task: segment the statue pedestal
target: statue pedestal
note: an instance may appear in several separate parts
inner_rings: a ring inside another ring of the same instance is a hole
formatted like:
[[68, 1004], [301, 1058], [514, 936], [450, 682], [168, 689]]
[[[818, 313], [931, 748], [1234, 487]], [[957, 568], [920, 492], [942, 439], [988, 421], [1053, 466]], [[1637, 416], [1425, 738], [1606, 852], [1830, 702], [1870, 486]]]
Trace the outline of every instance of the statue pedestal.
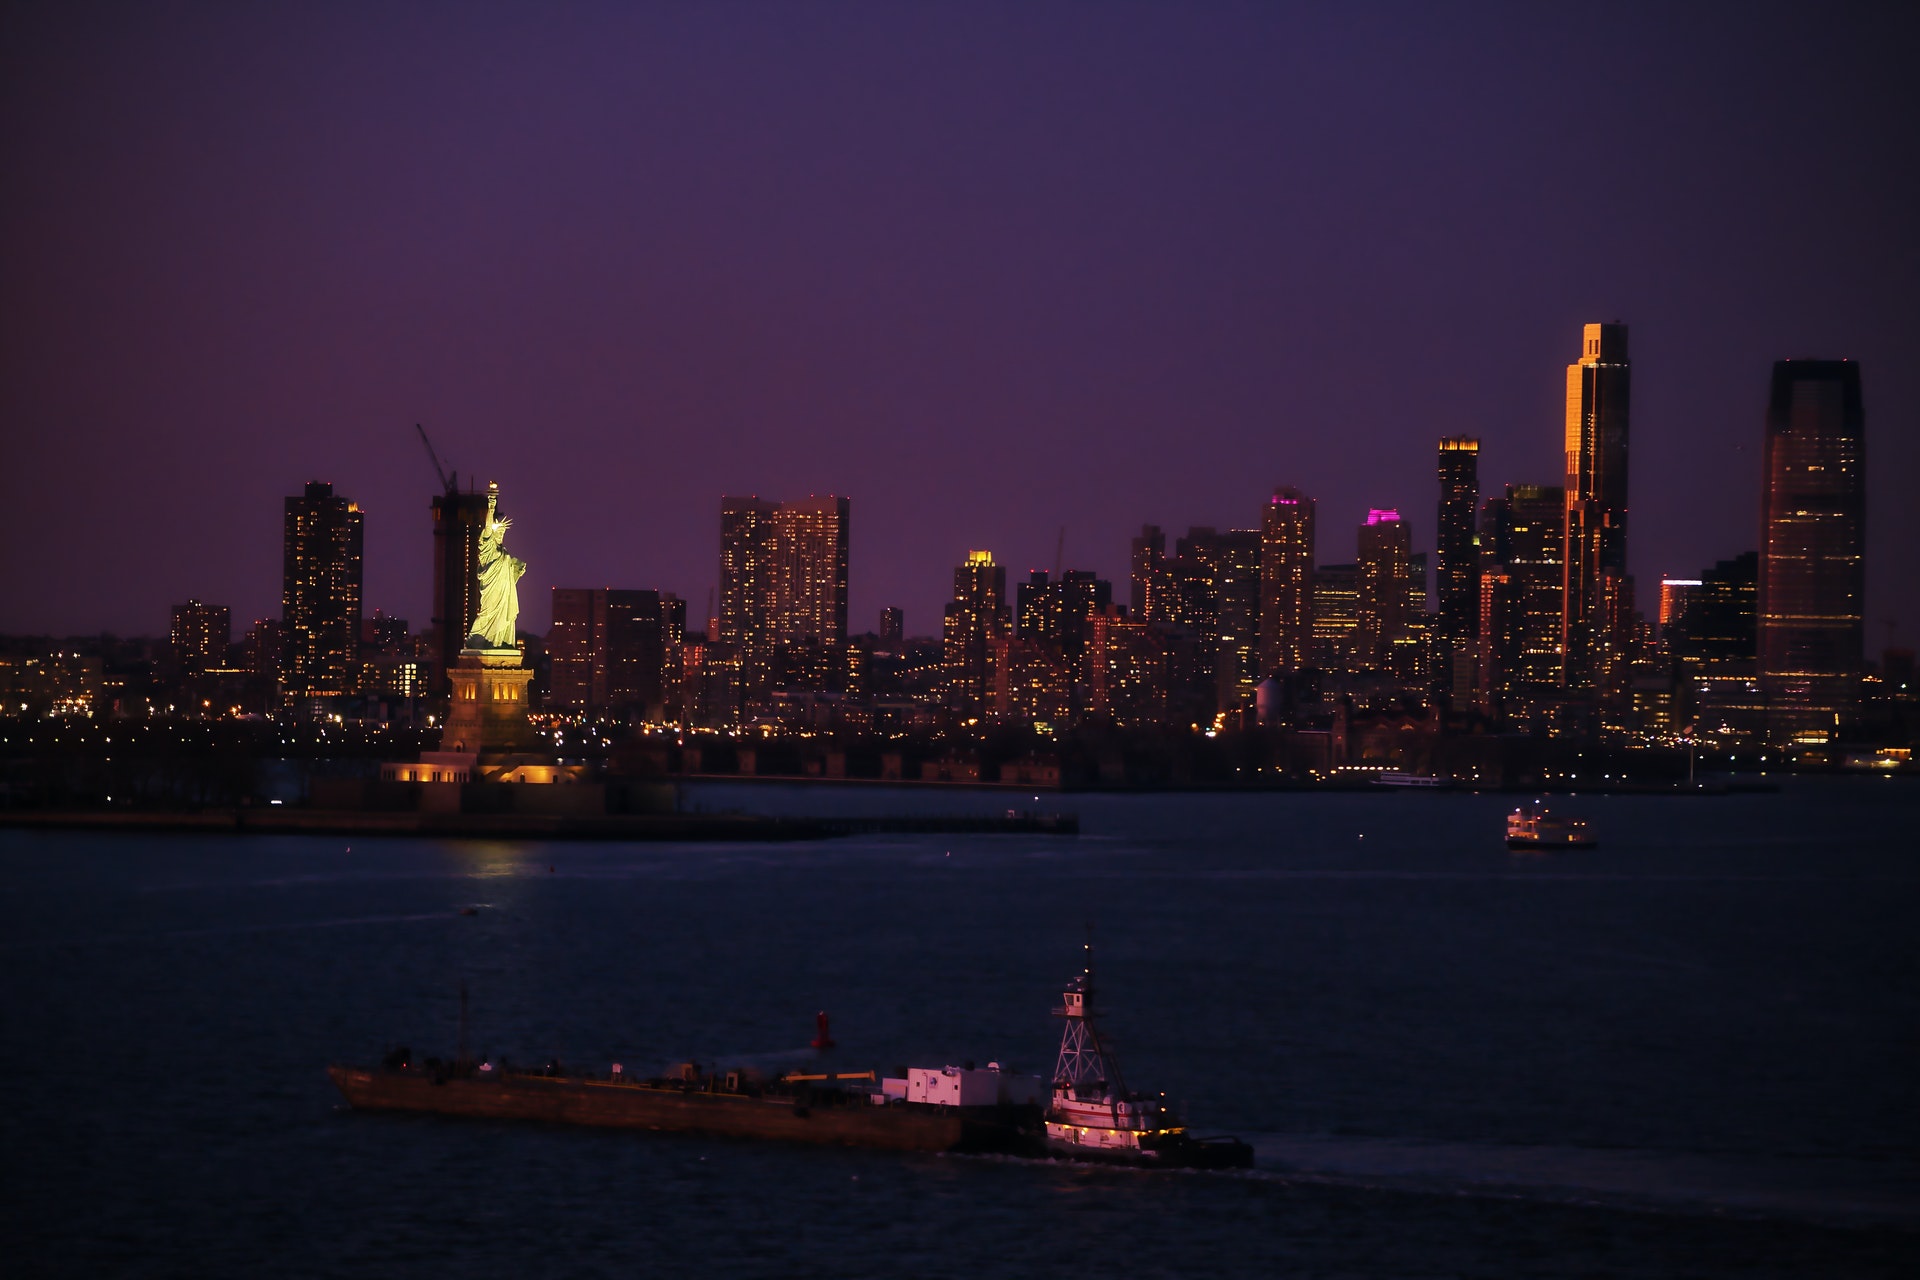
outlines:
[[452, 699], [441, 742], [441, 751], [487, 754], [527, 751], [535, 744], [528, 718], [527, 691], [534, 672], [522, 666], [518, 650], [463, 650], [449, 674]]

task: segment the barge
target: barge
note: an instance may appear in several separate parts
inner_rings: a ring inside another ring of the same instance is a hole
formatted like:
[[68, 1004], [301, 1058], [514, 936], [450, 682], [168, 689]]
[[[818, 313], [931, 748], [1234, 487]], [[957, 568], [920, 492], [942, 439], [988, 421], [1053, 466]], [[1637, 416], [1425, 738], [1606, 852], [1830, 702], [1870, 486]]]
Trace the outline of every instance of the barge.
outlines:
[[1095, 1023], [1091, 969], [1069, 983], [1060, 1009], [1067, 1023], [1052, 1081], [1004, 1070], [999, 1063], [909, 1069], [900, 1077], [879, 1077], [875, 1072], [789, 1073], [768, 1079], [746, 1070], [708, 1071], [689, 1061], [664, 1078], [631, 1079], [617, 1063], [605, 1075], [571, 1073], [555, 1062], [534, 1071], [467, 1059], [414, 1061], [409, 1050], [396, 1048], [378, 1067], [330, 1065], [328, 1075], [351, 1107], [360, 1110], [413, 1112], [908, 1151], [1003, 1154], [1110, 1162], [1162, 1168], [1240, 1168], [1252, 1165], [1252, 1148], [1232, 1137], [1203, 1138], [1192, 1135], [1162, 1096], [1129, 1091]]
[[423, 1112], [449, 1115], [913, 1151], [1033, 1154], [1039, 1151], [1040, 1113], [1036, 1105], [1005, 1101], [1011, 1073], [945, 1068], [910, 1073], [971, 1076], [966, 1105], [911, 1101], [875, 1088], [874, 1073], [792, 1073], [765, 1082], [741, 1071], [706, 1072], [689, 1062], [673, 1077], [627, 1079], [619, 1068], [605, 1075], [572, 1074], [557, 1065], [538, 1070], [516, 1070], [490, 1063], [415, 1063], [401, 1050], [377, 1068], [331, 1065], [329, 1077], [354, 1109]]

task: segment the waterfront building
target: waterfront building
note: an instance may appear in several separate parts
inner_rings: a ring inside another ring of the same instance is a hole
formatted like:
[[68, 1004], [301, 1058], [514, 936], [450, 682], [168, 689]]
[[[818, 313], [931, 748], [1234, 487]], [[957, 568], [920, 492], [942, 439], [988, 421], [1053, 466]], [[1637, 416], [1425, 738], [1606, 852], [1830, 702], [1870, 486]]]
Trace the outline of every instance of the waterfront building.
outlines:
[[1766, 711], [1758, 676], [1756, 607], [1759, 553], [1750, 551], [1718, 563], [1702, 573], [1685, 609], [1671, 619], [1663, 641], [1672, 662], [1678, 707], [1674, 725], [1681, 731], [1692, 725], [1694, 736], [1726, 746], [1757, 744], [1764, 739]]
[[[1408, 581], [1413, 575], [1410, 525], [1393, 509], [1372, 509], [1359, 529], [1357, 571], [1358, 620], [1356, 654], [1364, 665], [1379, 670], [1391, 670], [1394, 645], [1407, 634], [1409, 619]], [[1422, 573], [1422, 602], [1424, 606], [1424, 577]]]
[[448, 673], [452, 670], [478, 615], [480, 599], [477, 577], [480, 537], [487, 520], [487, 493], [453, 491], [434, 495], [431, 501], [433, 548], [433, 594], [430, 613], [436, 668], [433, 680], [434, 691], [443, 694], [449, 690]]
[[1774, 365], [1766, 420], [1762, 532], [1757, 595], [1759, 676], [1768, 707], [1768, 735], [1774, 742], [1830, 740], [1857, 700], [1864, 655], [1865, 541], [1865, 440], [1859, 366], [1849, 360], [1781, 360]]
[[1176, 543], [1176, 558], [1168, 565], [1178, 605], [1172, 622], [1189, 629], [1197, 638], [1220, 711], [1250, 703], [1259, 679], [1262, 534], [1260, 530], [1231, 530], [1222, 532], [1210, 527], [1194, 527]]
[[1663, 641], [1671, 628], [1681, 620], [1698, 596], [1702, 583], [1702, 579], [1687, 579], [1667, 578], [1661, 580], [1657, 619], [1657, 630]]
[[773, 518], [779, 504], [754, 497], [723, 497], [721, 509], [721, 557], [718, 608], [711, 640], [732, 646], [739, 656], [741, 681], [748, 697], [764, 689], [771, 675], [773, 639], [769, 615], [772, 594]]
[[781, 687], [819, 689], [834, 688], [848, 631], [847, 623], [850, 502], [846, 497], [828, 497], [781, 503], [774, 516], [773, 595], [769, 610]]
[[882, 609], [880, 616], [876, 651], [898, 658], [904, 651], [905, 640], [904, 631], [904, 613], [900, 607], [887, 607]]
[[262, 618], [256, 620], [244, 634], [241, 643], [241, 665], [249, 674], [269, 685], [276, 680], [281, 672], [284, 650], [284, 628], [280, 619]]
[[1022, 641], [1046, 646], [1059, 656], [1059, 663], [1032, 665], [1035, 679], [1062, 680], [1062, 686], [1037, 695], [1049, 706], [1065, 706], [1066, 712], [1052, 712], [1046, 718], [1056, 721], [1075, 718], [1085, 709], [1082, 688], [1087, 678], [1088, 639], [1091, 631], [1090, 616], [1111, 606], [1111, 584], [1088, 570], [1066, 570], [1056, 581], [1044, 570], [1035, 570], [1016, 589], [1015, 621]]
[[991, 712], [997, 719], [1024, 721], [1049, 729], [1067, 726], [1076, 716], [1074, 693], [1077, 675], [1069, 659], [1060, 646], [1040, 638], [1002, 633], [991, 638]]
[[1027, 581], [1016, 588], [1016, 622], [1020, 634], [1026, 638], [1045, 640], [1055, 644], [1075, 662], [1084, 650], [1089, 626], [1089, 614], [1111, 605], [1111, 584], [1089, 570], [1067, 570], [1055, 581], [1045, 570], [1032, 570]]
[[283, 524], [283, 669], [288, 695], [300, 699], [335, 697], [355, 692], [359, 670], [363, 569], [363, 516], [357, 505], [334, 493], [331, 482], [309, 482], [300, 496], [285, 498]]
[[781, 503], [750, 497], [722, 498], [720, 592], [715, 639], [738, 648], [748, 699], [757, 699], [777, 687], [824, 687], [847, 634], [849, 499], [833, 496]]
[[1277, 488], [1263, 511], [1260, 551], [1259, 661], [1257, 675], [1261, 677], [1284, 674], [1309, 664], [1313, 641], [1313, 591], [1315, 575], [1315, 501], [1292, 487]]
[[1479, 439], [1464, 436], [1442, 438], [1438, 445], [1438, 478], [1440, 491], [1436, 529], [1436, 628], [1441, 660], [1438, 667], [1440, 686], [1451, 689], [1457, 686], [1452, 658], [1456, 652], [1470, 656], [1479, 631], [1480, 562], [1476, 525], [1479, 504], [1478, 475]]
[[1565, 472], [1562, 563], [1563, 571], [1560, 683], [1575, 691], [1603, 689], [1625, 660], [1631, 594], [1627, 584], [1628, 451], [1630, 415], [1630, 370], [1627, 326], [1617, 323], [1584, 325], [1581, 357], [1567, 368], [1565, 416]]
[[1166, 556], [1166, 536], [1158, 526], [1146, 524], [1130, 544], [1131, 588], [1131, 616], [1138, 621], [1162, 623], [1174, 622], [1177, 612], [1173, 583]]
[[231, 616], [228, 606], [210, 605], [191, 599], [184, 604], [173, 606], [169, 635], [172, 662], [179, 671], [190, 674], [205, 670], [224, 668], [231, 641]]
[[1321, 565], [1316, 569], [1312, 600], [1312, 662], [1325, 670], [1348, 671], [1356, 667], [1356, 642], [1359, 626], [1358, 565], [1348, 564]]
[[1004, 565], [996, 564], [990, 550], [969, 551], [965, 562], [955, 568], [953, 598], [943, 612], [942, 678], [947, 704], [961, 714], [977, 717], [984, 713], [993, 691], [993, 641], [1010, 630]]
[[1161, 623], [1150, 623], [1110, 606], [1092, 615], [1087, 659], [1090, 712], [1125, 728], [1196, 725], [1209, 713], [1211, 693], [1198, 685], [1200, 663], [1192, 634], [1185, 629]]
[[1564, 583], [1564, 491], [1560, 486], [1508, 485], [1501, 496], [1488, 499], [1483, 506], [1480, 538], [1483, 551], [1481, 641], [1488, 648], [1482, 683], [1491, 699], [1511, 721], [1528, 723], [1535, 709], [1551, 700], [1560, 681]]
[[652, 589], [552, 588], [552, 627], [545, 642], [550, 668], [548, 703], [554, 707], [588, 715], [626, 718], [662, 715], [669, 686], [676, 686], [684, 627], [684, 601]]
[[1515, 678], [1514, 673], [1519, 663], [1519, 629], [1515, 622], [1516, 598], [1513, 575], [1503, 563], [1488, 563], [1479, 573], [1478, 637], [1475, 643], [1476, 672], [1473, 705], [1483, 714], [1497, 718], [1504, 716], [1505, 700]]

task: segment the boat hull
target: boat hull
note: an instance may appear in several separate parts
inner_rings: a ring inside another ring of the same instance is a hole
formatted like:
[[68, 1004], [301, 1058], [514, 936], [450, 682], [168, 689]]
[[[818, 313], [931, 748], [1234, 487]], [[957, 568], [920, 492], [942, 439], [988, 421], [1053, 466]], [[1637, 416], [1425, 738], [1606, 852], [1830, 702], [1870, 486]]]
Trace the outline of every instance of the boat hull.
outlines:
[[907, 1151], [1031, 1153], [1039, 1149], [1037, 1114], [1033, 1109], [872, 1105], [859, 1095], [814, 1099], [706, 1092], [651, 1084], [505, 1073], [496, 1079], [335, 1066], [328, 1073], [349, 1104], [359, 1110], [415, 1112], [462, 1117], [540, 1122]]
[[1228, 1169], [1253, 1167], [1253, 1153], [1250, 1146], [1234, 1138], [1211, 1138], [1174, 1141], [1152, 1146], [1094, 1146], [1048, 1139], [1047, 1154], [1053, 1158], [1078, 1162], [1161, 1169]]

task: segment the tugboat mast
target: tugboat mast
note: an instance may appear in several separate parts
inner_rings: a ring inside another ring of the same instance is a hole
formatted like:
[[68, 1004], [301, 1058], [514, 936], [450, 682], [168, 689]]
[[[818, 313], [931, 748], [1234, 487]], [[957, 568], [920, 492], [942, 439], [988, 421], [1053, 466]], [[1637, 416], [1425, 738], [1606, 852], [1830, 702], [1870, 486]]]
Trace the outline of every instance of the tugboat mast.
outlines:
[[1066, 1021], [1054, 1076], [1055, 1089], [1078, 1094], [1086, 1085], [1103, 1091], [1114, 1101], [1127, 1095], [1117, 1062], [1107, 1051], [1101, 1040], [1095, 1020], [1095, 991], [1090, 942], [1086, 946], [1088, 963], [1082, 974], [1069, 982], [1063, 994], [1063, 1005], [1052, 1012]]

